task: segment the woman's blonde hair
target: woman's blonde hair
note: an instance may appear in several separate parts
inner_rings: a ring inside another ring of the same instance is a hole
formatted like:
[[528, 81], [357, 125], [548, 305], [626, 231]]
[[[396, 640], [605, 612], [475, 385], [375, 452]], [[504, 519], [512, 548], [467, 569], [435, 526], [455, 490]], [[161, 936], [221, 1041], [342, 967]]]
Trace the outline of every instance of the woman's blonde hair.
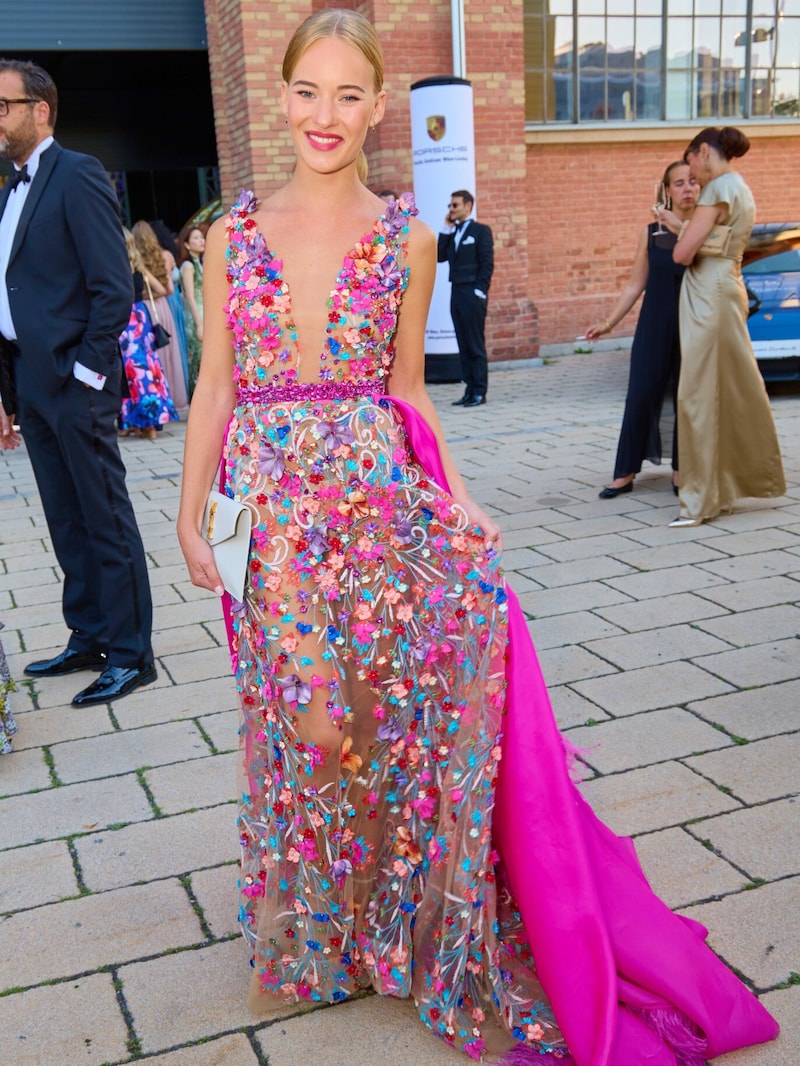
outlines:
[[162, 250], [157, 238], [151, 226], [145, 220], [138, 220], [133, 227], [133, 235], [144, 264], [148, 270], [165, 289], [169, 288], [168, 274]]
[[145, 266], [135, 240], [133, 233], [124, 226], [123, 231], [130, 267], [132, 272], [138, 272], [144, 274]]
[[[373, 69], [373, 87], [376, 94], [382, 90], [384, 75], [384, 60], [379, 40], [371, 22], [357, 11], [337, 8], [332, 8], [320, 11], [308, 17], [297, 29], [290, 40], [285, 53], [282, 68], [282, 78], [288, 85], [299, 60], [310, 46], [323, 39], [338, 38], [358, 49]], [[357, 160], [357, 172], [361, 182], [366, 183], [368, 171], [367, 159], [362, 149]]]

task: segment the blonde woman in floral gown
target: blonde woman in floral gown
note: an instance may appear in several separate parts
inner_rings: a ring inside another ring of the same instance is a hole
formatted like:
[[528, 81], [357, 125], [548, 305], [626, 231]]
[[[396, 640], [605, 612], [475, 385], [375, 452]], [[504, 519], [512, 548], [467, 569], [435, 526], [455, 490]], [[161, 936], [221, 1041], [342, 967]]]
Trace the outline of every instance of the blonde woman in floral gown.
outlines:
[[289, 183], [262, 202], [248, 191], [210, 231], [205, 255], [205, 348], [187, 432], [179, 536], [193, 583], [223, 594], [212, 552], [200, 534], [204, 505], [223, 451], [224, 490], [248, 506], [254, 523], [244, 601], [226, 604], [241, 710], [241, 920], [254, 968], [252, 1004], [338, 1002], [365, 988], [414, 1000], [425, 1025], [473, 1060], [607, 1066], [699, 1066], [705, 1055], [774, 1036], [778, 1028], [759, 1003], [704, 945], [700, 926], [676, 917], [650, 892], [630, 846], [599, 824], [573, 785], [523, 617], [501, 576], [499, 527], [469, 496], [451, 458], [423, 383], [425, 326], [436, 266], [436, 238], [415, 216], [410, 193], [387, 205], [369, 192], [359, 177], [363, 139], [384, 114], [381, 52], [370, 23], [358, 13], [329, 9], [307, 19], [289, 43], [281, 101], [298, 160]]

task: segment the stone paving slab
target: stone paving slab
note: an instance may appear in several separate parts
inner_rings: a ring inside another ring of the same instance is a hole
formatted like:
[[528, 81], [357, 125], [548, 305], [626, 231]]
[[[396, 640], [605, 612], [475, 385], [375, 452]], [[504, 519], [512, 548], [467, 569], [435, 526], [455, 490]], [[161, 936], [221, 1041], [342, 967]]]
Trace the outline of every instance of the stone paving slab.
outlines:
[[736, 810], [719, 817], [699, 821], [691, 826], [692, 833], [700, 839], [707, 838], [715, 848], [751, 878], [775, 879], [800, 873], [800, 798], [790, 798], [771, 802], [755, 807]]
[[145, 824], [137, 823], [121, 829], [105, 831], [80, 838], [75, 845], [86, 885], [94, 891], [119, 887], [132, 882], [176, 875], [228, 861], [235, 857], [237, 842], [235, 836], [236, 808], [231, 803], [206, 810], [158, 819]]
[[167, 689], [155, 691], [150, 687], [136, 691], [124, 699], [114, 704], [114, 715], [121, 728], [130, 729], [171, 720], [195, 717], [233, 709], [237, 706], [236, 690], [228, 668], [227, 676], [173, 686]]
[[[230, 941], [195, 950], [189, 950], [122, 967], [118, 971], [126, 1001], [144, 1052], [161, 1051], [182, 1043], [252, 1025], [257, 1021], [246, 1006], [251, 973], [246, 946], [240, 937]], [[285, 1013], [296, 1013], [297, 1007], [287, 1007]]]
[[586, 611], [580, 611], [566, 615], [556, 615], [531, 621], [528, 627], [535, 645], [540, 652], [545, 649], [577, 644], [597, 638], [622, 634], [621, 629], [594, 613]]
[[107, 705], [93, 706], [81, 708], [59, 707], [19, 712], [19, 698], [22, 693], [18, 691], [14, 696], [14, 713], [23, 728], [15, 739], [14, 747], [15, 751], [53, 745], [65, 741], [95, 736], [113, 731], [114, 727], [109, 716]]
[[679, 763], [670, 762], [590, 780], [582, 785], [582, 791], [595, 812], [618, 834], [629, 835], [679, 824], [713, 814], [740, 808], [737, 802]]
[[143, 1062], [148, 1066], [259, 1066], [258, 1060], [247, 1037], [240, 1033], [213, 1040], [207, 1043], [197, 1044], [161, 1055], [146, 1058]]
[[707, 618], [697, 622], [697, 628], [712, 634], [729, 643], [741, 647], [796, 637], [800, 634], [800, 608], [793, 605], [776, 605], [771, 607], [748, 611], [733, 616], [729, 615], [721, 618]]
[[710, 722], [717, 723], [734, 735], [751, 740], [766, 736], [796, 731], [800, 726], [800, 679], [775, 685], [769, 685], [691, 703], [688, 708]]
[[[5, 852], [0, 860], [2, 871], [0, 878], [0, 915], [24, 908], [32, 908], [78, 894], [79, 888], [72, 859], [66, 843], [62, 841], [54, 841], [20, 848]], [[0, 923], [0, 936], [4, 926]]]
[[235, 800], [237, 796], [236, 780], [237, 752], [232, 752], [186, 762], [176, 762], [171, 765], [146, 771], [144, 775], [155, 802], [162, 813], [173, 814], [192, 809], [209, 807]]
[[691, 593], [678, 593], [656, 599], [648, 599], [641, 602], [629, 602], [618, 606], [600, 607], [595, 613], [629, 632], [640, 632], [677, 624], [693, 623], [699, 620], [727, 614], [726, 609]]
[[685, 764], [721, 786], [730, 789], [733, 795], [748, 804], [754, 804], [792, 794], [800, 793], [800, 734], [771, 737], [727, 750], [703, 755], [685, 760]]
[[607, 720], [609, 716], [595, 704], [585, 699], [568, 686], [556, 686], [547, 690], [555, 716], [560, 729], [564, 730], [598, 721]]
[[[600, 582], [587, 582], [587, 583], [539, 592], [525, 594], [519, 597], [520, 607], [530, 618], [539, 618], [582, 611], [613, 604], [619, 604], [628, 601], [629, 597]], [[513, 590], [514, 584], [513, 579], [508, 582]]]
[[193, 682], [223, 677], [230, 683], [231, 674], [230, 663], [230, 654], [227, 647], [219, 646], [210, 650], [184, 653], [170, 656], [164, 660], [165, 666], [174, 682], [179, 685], [189, 682]]
[[[727, 555], [747, 555], [779, 549], [793, 550], [800, 547], [800, 534], [784, 528], [768, 528], [754, 531], [740, 532], [730, 532], [719, 545]], [[712, 538], [708, 543], [713, 546], [716, 538]]]
[[766, 989], [788, 980], [792, 972], [797, 972], [797, 962], [800, 957], [800, 929], [796, 921], [788, 923], [782, 920], [781, 915], [798, 915], [800, 911], [800, 876], [756, 887], [745, 892], [684, 910], [689, 917], [699, 921], [709, 929], [709, 942], [713, 949], [751, 981], [757, 989]]
[[800, 601], [800, 582], [789, 577], [766, 577], [762, 580], [740, 581], [703, 587], [700, 593], [702, 597], [727, 608], [732, 611], [745, 611], [785, 603], [796, 603]]
[[239, 710], [231, 710], [209, 715], [196, 719], [199, 725], [207, 735], [218, 752], [237, 750], [238, 746]]
[[544, 675], [552, 685], [560, 685], [615, 672], [615, 668], [601, 658], [578, 646], [567, 645], [543, 650], [539, 654], [539, 660]]
[[[273, 1024], [257, 1033], [256, 1039], [268, 1058], [270, 1066], [355, 1066], [356, 1055], [358, 1063], [379, 1066], [409, 1066], [423, 1063], [427, 1066], [462, 1066], [469, 1061], [466, 1056], [452, 1049], [431, 1034], [420, 1020], [412, 1000], [401, 1000], [389, 997], [371, 996], [359, 1000]], [[358, 1050], [354, 1051], [354, 1037]]]
[[614, 716], [618, 716], [662, 708], [732, 691], [732, 686], [693, 664], [679, 661], [638, 670], [631, 670], [576, 683], [574, 687], [576, 691], [605, 709]]
[[56, 772], [60, 780], [65, 783], [129, 772], [142, 767], [174, 762], [180, 759], [198, 759], [208, 755], [208, 745], [194, 724], [190, 720], [130, 730], [124, 730], [101, 736], [54, 745], [52, 751]]
[[[734, 743], [729, 737], [698, 719], [689, 712], [674, 707], [631, 716], [571, 730], [569, 740], [581, 750], [581, 759], [603, 775], [655, 763], [684, 757], [695, 752], [724, 747]], [[685, 760], [687, 764], [695, 767], [706, 776], [712, 776], [704, 771], [702, 760], [705, 756], [699, 759]]]
[[681, 828], [672, 828], [638, 836], [635, 841], [637, 854], [648, 880], [657, 894], [673, 909], [693, 902], [738, 891], [751, 884], [740, 872]]
[[40, 748], [24, 751], [20, 751], [14, 759], [9, 761], [10, 765], [6, 768], [4, 763], [2, 777], [0, 777], [0, 796], [7, 796], [47, 788], [50, 784], [50, 772]]
[[800, 673], [800, 638], [794, 637], [786, 640], [768, 642], [717, 654], [705, 655], [695, 661], [705, 669], [741, 688], [777, 683], [798, 677]]
[[152, 809], [134, 774], [97, 781], [84, 782], [80, 784], [14, 797], [0, 801], [0, 849], [9, 848], [42, 840], [59, 838], [122, 822], [139, 821], [152, 818]]
[[191, 873], [191, 885], [194, 896], [201, 908], [208, 926], [215, 937], [220, 938], [231, 936], [239, 931], [237, 882], [239, 873], [238, 862]]
[[684, 592], [693, 592], [726, 583], [724, 579], [697, 566], [667, 568], [608, 579], [608, 584], [632, 599], [641, 600]]
[[632, 633], [585, 642], [585, 648], [622, 669], [628, 670], [720, 652], [730, 648], [727, 643], [687, 625], [673, 625], [640, 633]]
[[0, 923], [0, 990], [60, 978], [203, 941], [202, 930], [183, 887], [178, 881], [172, 880], [133, 886], [18, 913]]
[[0, 999], [0, 1061], [11, 1066], [104, 1066], [108, 1063], [128, 1061], [127, 1045], [128, 1031], [118, 1004], [111, 974], [100, 973], [87, 976], [65, 983], [39, 987]]
[[789, 552], [774, 550], [739, 556], [735, 558], [702, 563], [702, 569], [727, 579], [736, 581], [759, 580], [772, 576], [779, 576], [788, 574], [797, 569], [797, 558]]

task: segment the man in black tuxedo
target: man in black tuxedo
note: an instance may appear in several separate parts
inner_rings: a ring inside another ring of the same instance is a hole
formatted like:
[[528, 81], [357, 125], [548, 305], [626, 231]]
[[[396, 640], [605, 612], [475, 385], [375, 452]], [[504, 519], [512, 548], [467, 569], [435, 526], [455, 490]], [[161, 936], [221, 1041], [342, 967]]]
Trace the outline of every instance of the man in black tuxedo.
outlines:
[[152, 605], [144, 551], [125, 483], [125, 471], [117, 443], [115, 419], [120, 410], [123, 370], [118, 340], [132, 313], [133, 285], [114, 190], [97, 159], [62, 149], [53, 138], [57, 109], [57, 90], [48, 73], [31, 63], [0, 59], [0, 157], [10, 160], [16, 168], [0, 194], [0, 357], [4, 365], [0, 403], [0, 448], [13, 448], [21, 442], [12, 425], [16, 413], [36, 478], [56, 556], [65, 576], [62, 601], [64, 619], [72, 632], [65, 650], [53, 658], [29, 663], [24, 673], [39, 678], [86, 670], [100, 671], [100, 677], [73, 698], [74, 706], [108, 702], [156, 679], [151, 643]]
[[488, 363], [484, 336], [489, 289], [494, 268], [493, 237], [489, 227], [470, 218], [475, 198], [466, 190], [458, 190], [451, 194], [445, 229], [438, 237], [438, 262], [449, 262], [451, 289], [451, 315], [461, 358], [462, 378], [466, 386], [464, 396], [453, 404], [468, 407], [477, 406], [486, 403], [488, 384]]

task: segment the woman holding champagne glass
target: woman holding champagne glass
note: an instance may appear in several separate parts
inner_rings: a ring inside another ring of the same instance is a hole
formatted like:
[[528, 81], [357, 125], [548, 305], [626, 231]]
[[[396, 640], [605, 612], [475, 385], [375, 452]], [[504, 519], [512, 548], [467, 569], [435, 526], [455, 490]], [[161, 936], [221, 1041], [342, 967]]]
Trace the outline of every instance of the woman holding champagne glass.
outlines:
[[[586, 329], [587, 340], [594, 340], [607, 333], [628, 313], [644, 291], [644, 297], [632, 345], [628, 389], [612, 481], [599, 492], [600, 498], [609, 499], [632, 491], [634, 479], [646, 459], [655, 464], [661, 464], [662, 452], [659, 423], [664, 396], [671, 385], [674, 401], [680, 365], [680, 349], [678, 332], [678, 301], [684, 268], [673, 262], [672, 249], [677, 238], [659, 223], [646, 224], [641, 230], [630, 278], [607, 319]], [[656, 205], [668, 210], [682, 222], [692, 216], [700, 190], [683, 161], [670, 163], [655, 190]], [[677, 493], [677, 432], [673, 437], [672, 463], [674, 489]]]

